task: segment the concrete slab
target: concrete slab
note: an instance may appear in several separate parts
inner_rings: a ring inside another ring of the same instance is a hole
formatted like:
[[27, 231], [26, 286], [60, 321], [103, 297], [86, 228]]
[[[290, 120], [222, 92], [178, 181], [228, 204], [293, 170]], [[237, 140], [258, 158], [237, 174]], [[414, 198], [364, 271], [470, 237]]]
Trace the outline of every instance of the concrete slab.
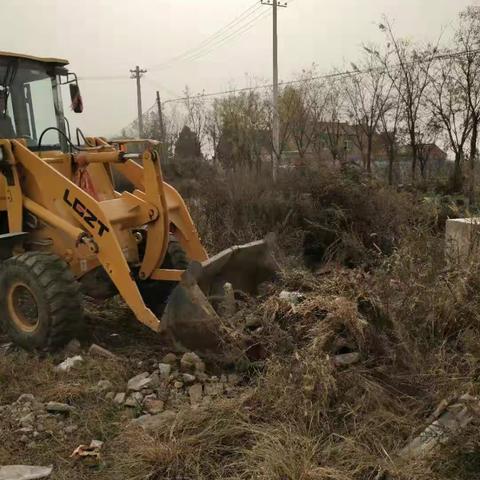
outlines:
[[446, 231], [445, 235], [446, 245], [445, 245], [447, 260], [452, 263], [459, 264], [465, 264], [469, 262], [480, 254], [480, 217], [473, 217], [469, 218], [451, 219], [446, 221]]

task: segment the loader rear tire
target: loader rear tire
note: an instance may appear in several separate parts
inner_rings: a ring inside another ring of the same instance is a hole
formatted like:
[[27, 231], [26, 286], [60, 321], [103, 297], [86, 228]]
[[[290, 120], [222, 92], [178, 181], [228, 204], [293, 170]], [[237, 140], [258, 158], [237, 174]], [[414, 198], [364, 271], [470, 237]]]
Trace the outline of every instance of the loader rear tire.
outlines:
[[83, 307], [80, 287], [66, 263], [56, 255], [39, 252], [28, 252], [17, 256], [11, 257], [0, 266], [0, 318], [6, 332], [15, 343], [28, 350], [53, 350], [62, 346], [76, 335], [83, 320]]

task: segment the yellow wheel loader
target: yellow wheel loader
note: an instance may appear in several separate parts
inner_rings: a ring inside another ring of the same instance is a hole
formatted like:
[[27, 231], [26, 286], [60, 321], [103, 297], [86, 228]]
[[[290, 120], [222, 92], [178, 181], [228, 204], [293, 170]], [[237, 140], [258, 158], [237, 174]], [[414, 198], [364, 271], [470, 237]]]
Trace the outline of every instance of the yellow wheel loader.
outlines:
[[[77, 333], [83, 318], [82, 294], [100, 300], [119, 294], [138, 320], [156, 332], [168, 332], [183, 347], [201, 350], [218, 349], [221, 343], [220, 320], [210, 300], [236, 290], [254, 293], [261, 282], [270, 278], [276, 270], [266, 240], [234, 247], [209, 258], [203, 246], [185, 203], [177, 191], [163, 180], [159, 156], [154, 141], [138, 140], [142, 153], [130, 153], [129, 140], [109, 142], [103, 138], [85, 137], [74, 144], [62, 105], [61, 85], [68, 85], [74, 113], [82, 113], [83, 105], [76, 75], [68, 70], [66, 60], [0, 52], [0, 320], [3, 328], [15, 342], [27, 349], [51, 349], [61, 346]], [[114, 179], [118, 173], [133, 185], [133, 191], [120, 191]]]

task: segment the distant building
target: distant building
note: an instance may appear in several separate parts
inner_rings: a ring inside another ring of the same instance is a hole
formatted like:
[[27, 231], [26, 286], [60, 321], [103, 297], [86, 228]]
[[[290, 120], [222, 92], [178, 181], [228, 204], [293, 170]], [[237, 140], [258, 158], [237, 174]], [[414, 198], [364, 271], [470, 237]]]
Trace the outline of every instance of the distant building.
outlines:
[[[425, 163], [426, 175], [428, 179], [442, 173], [448, 168], [448, 154], [434, 143], [426, 143], [424, 144], [419, 144], [418, 151], [419, 162], [421, 161]], [[411, 168], [412, 160], [413, 156], [411, 146], [402, 146], [399, 150], [399, 154], [398, 159], [403, 168], [407, 167]]]
[[[282, 164], [298, 167], [314, 162], [325, 164], [335, 167], [339, 167], [343, 164], [352, 164], [363, 168], [367, 158], [366, 149], [367, 138], [362, 139], [363, 132], [361, 126], [351, 125], [346, 122], [319, 122], [317, 132], [302, 160], [299, 153], [295, 148], [294, 143], [290, 141], [282, 156]], [[420, 166], [420, 159], [425, 162], [426, 176], [432, 178], [447, 171], [449, 165], [446, 152], [434, 143], [419, 144], [418, 156], [420, 156], [418, 170]], [[377, 133], [373, 135], [371, 158], [372, 171], [383, 178], [388, 176], [389, 158], [389, 143], [386, 134]], [[397, 153], [393, 171], [396, 182], [404, 182], [410, 180], [412, 159], [411, 148], [406, 145], [398, 145], [396, 149]], [[363, 151], [360, 147], [361, 143]]]

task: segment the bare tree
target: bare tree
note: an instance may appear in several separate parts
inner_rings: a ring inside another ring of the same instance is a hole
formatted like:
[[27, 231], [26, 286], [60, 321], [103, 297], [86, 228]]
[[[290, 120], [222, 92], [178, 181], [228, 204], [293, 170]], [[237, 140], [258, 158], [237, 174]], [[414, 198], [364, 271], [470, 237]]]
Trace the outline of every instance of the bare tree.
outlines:
[[388, 157], [388, 181], [389, 185], [393, 185], [394, 183], [395, 172], [397, 164], [400, 135], [400, 130], [402, 118], [402, 105], [396, 92], [390, 91], [388, 97], [386, 97], [386, 103], [381, 115], [380, 122], [381, 137], [383, 145]]
[[205, 104], [206, 100], [204, 95], [192, 95], [187, 85], [184, 92], [185, 99], [184, 101], [184, 105], [186, 112], [185, 124], [196, 134], [202, 148], [205, 138], [206, 110], [206, 106]]
[[[280, 130], [279, 135], [280, 139], [279, 146], [279, 151], [276, 151], [273, 142], [273, 136], [271, 136], [270, 148], [273, 155], [277, 158], [278, 164], [281, 164], [282, 156], [288, 147], [292, 131], [291, 127], [295, 114], [298, 96], [296, 90], [291, 87], [287, 87], [280, 92], [278, 102], [278, 106], [280, 121]], [[273, 127], [274, 109], [272, 101], [272, 94], [267, 91], [264, 97], [264, 104], [268, 128], [271, 132]]]
[[345, 138], [344, 124], [341, 121], [342, 111], [344, 107], [344, 100], [343, 91], [338, 80], [332, 79], [321, 86], [325, 88], [324, 99], [322, 103], [322, 115], [319, 115], [319, 120], [316, 124], [313, 139], [313, 147], [320, 160], [325, 149], [329, 152], [334, 164], [338, 162], [343, 164], [345, 160], [346, 151], [342, 142]]
[[468, 194], [471, 205], [475, 203], [475, 168], [478, 152], [478, 140], [480, 120], [480, 57], [478, 52], [480, 45], [480, 8], [471, 6], [464, 10], [460, 15], [460, 22], [455, 35], [455, 43], [458, 49], [464, 53], [457, 58], [459, 71], [462, 77], [461, 87], [466, 98], [470, 111], [471, 133], [470, 137], [469, 160], [469, 175]]
[[435, 152], [435, 145], [444, 133], [444, 129], [441, 123], [433, 116], [428, 116], [423, 118], [421, 123], [419, 123], [418, 142], [418, 158], [422, 179], [426, 182], [428, 179], [428, 174], [430, 170], [433, 173], [433, 168], [428, 167], [433, 167], [432, 162], [434, 160], [433, 155]]
[[424, 113], [422, 109], [425, 103], [425, 95], [431, 79], [431, 71], [436, 57], [431, 54], [436, 52], [437, 47], [433, 47], [419, 51], [408, 41], [397, 38], [389, 21], [385, 18], [379, 27], [386, 34], [388, 51], [384, 61], [385, 70], [392, 81], [402, 103], [404, 116], [412, 155], [411, 175], [414, 182], [416, 175], [419, 152], [419, 146], [418, 135], [420, 119]]
[[165, 133], [165, 139], [167, 146], [167, 160], [174, 157], [174, 146], [178, 139], [181, 130], [183, 126], [183, 115], [180, 115], [178, 105], [171, 103], [164, 108], [163, 117], [163, 125]]
[[284, 93], [290, 92], [292, 103], [290, 125], [291, 136], [296, 147], [300, 158], [302, 161], [312, 145], [319, 122], [323, 116], [326, 101], [326, 97], [324, 93], [325, 89], [322, 83], [317, 81], [312, 80], [313, 75], [313, 71], [303, 71], [301, 76], [296, 86], [288, 88]]
[[234, 94], [216, 101], [214, 107], [221, 133], [217, 147], [219, 159], [225, 167], [235, 169], [239, 166], [251, 168], [255, 167], [260, 171], [263, 151], [268, 145], [270, 151], [271, 141], [269, 131], [268, 115], [265, 110], [265, 103], [261, 96], [255, 91]]
[[354, 125], [355, 141], [362, 155], [363, 166], [370, 174], [372, 169], [372, 155], [375, 137], [378, 133], [378, 127], [387, 104], [390, 92], [393, 86], [393, 82], [389, 80], [383, 65], [379, 60], [379, 56], [377, 52], [368, 47], [364, 47], [365, 57], [360, 66], [352, 64], [354, 71], [350, 73], [343, 84], [347, 103], [347, 113]]
[[452, 188], [456, 191], [461, 191], [463, 182], [462, 165], [465, 154], [465, 148], [472, 129], [472, 116], [468, 96], [464, 95], [463, 81], [464, 79], [458, 56], [447, 54], [438, 60], [430, 70], [430, 83], [429, 94], [426, 99], [435, 122], [442, 125], [449, 144], [455, 155], [455, 164], [452, 179]]
[[212, 108], [208, 110], [206, 114], [205, 125], [205, 133], [207, 138], [210, 142], [210, 146], [212, 151], [212, 159], [215, 165], [218, 159], [218, 150], [219, 144], [222, 134], [222, 120], [217, 107], [218, 99], [213, 102]]

